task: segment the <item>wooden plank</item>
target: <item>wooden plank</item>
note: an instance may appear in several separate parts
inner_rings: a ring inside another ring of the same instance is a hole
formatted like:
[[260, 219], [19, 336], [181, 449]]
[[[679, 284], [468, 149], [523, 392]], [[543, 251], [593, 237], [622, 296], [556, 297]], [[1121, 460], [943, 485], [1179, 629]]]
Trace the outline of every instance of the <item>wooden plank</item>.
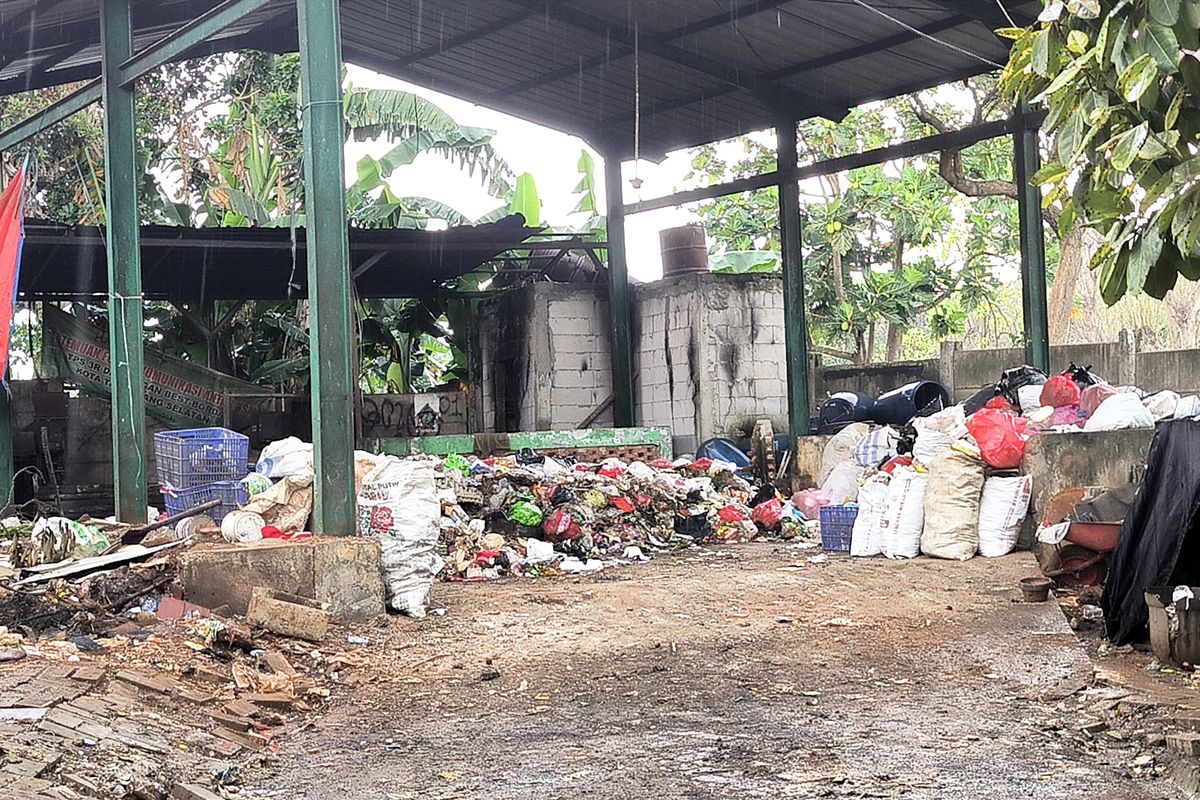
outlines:
[[224, 711], [235, 716], [254, 718], [262, 715], [262, 709], [253, 703], [243, 699], [239, 699], [228, 702], [224, 706]]
[[252, 732], [241, 732], [218, 726], [211, 731], [214, 736], [234, 743], [253, 751], [260, 750], [267, 745], [267, 741], [264, 737]]

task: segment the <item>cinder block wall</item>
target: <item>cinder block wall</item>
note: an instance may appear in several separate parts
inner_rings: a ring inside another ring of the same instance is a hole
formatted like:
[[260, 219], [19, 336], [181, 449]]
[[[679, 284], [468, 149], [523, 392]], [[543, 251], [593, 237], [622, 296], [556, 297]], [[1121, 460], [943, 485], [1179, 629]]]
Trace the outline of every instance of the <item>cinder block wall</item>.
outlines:
[[[632, 287], [632, 317], [635, 357], [635, 395], [638, 425], [671, 427], [677, 452], [692, 452], [703, 441], [714, 436], [747, 436], [757, 418], [770, 418], [780, 432], [786, 431], [786, 374], [781, 281], [777, 276], [734, 276], [706, 274], [685, 276]], [[508, 293], [482, 307], [480, 322], [482, 384], [475, 416], [482, 421], [478, 431], [575, 429], [612, 391], [611, 328], [605, 286], [540, 283]], [[593, 428], [613, 425], [611, 408], [592, 423]], [[520, 407], [506, 414], [507, 421], [497, 418], [497, 409]], [[498, 401], [498, 394], [506, 394], [508, 407]]]
[[778, 276], [735, 276], [697, 273], [633, 287], [633, 308], [637, 413], [639, 424], [670, 426], [674, 432], [676, 452], [692, 452], [702, 441], [715, 436], [747, 436], [756, 419], [769, 418], [780, 432], [787, 430], [786, 376], [782, 284]]
[[[612, 391], [609, 309], [603, 286], [540, 283], [505, 293], [481, 306], [479, 317], [480, 359], [480, 385], [473, 411], [475, 432], [576, 429]], [[592, 427], [611, 427], [614, 419], [609, 408], [592, 423]]]

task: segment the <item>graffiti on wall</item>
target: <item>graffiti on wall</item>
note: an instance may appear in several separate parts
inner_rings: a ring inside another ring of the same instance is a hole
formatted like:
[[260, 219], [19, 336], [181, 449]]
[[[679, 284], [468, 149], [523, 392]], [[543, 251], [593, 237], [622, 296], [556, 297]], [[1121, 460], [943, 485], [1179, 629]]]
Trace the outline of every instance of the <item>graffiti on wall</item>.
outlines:
[[464, 434], [468, 432], [466, 395], [460, 391], [428, 394], [363, 395], [360, 414], [361, 434], [364, 438], [402, 438], [433, 435]]

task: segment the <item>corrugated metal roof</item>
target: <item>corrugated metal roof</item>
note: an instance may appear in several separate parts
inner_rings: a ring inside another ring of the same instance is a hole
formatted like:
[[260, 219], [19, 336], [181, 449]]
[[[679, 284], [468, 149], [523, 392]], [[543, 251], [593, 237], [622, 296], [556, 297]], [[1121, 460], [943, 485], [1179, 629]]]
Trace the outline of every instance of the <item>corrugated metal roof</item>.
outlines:
[[[344, 54], [348, 61], [584, 137], [600, 149], [626, 157], [633, 153], [635, 107], [641, 103], [641, 152], [649, 156], [774, 125], [781, 116], [831, 116], [849, 107], [989, 71], [1006, 60], [1007, 48], [989, 29], [1006, 22], [993, 0], [341, 0]], [[97, 75], [99, 30], [96, 0], [0, 0], [0, 94]], [[224, 46], [285, 51], [296, 48], [295, 10], [291, 0], [273, 0], [225, 35]], [[150, 41], [218, 4], [216, 0], [132, 0], [139, 42]], [[1020, 23], [1033, 19], [1041, 5], [1038, 0], [1018, 0], [1005, 5]], [[633, 70], [635, 42], [640, 69]]]
[[[143, 226], [140, 239], [143, 258], [143, 293], [147, 299], [188, 300], [288, 299], [287, 286], [297, 284], [296, 297], [308, 296], [304, 229], [298, 229], [295, 257], [288, 228], [202, 228]], [[439, 291], [439, 287], [524, 242], [542, 229], [527, 228], [519, 214], [489, 224], [453, 227], [443, 231], [350, 229], [349, 238], [351, 265], [374, 264], [355, 279], [358, 296], [366, 298], [392, 298], [422, 296]], [[58, 299], [106, 294], [108, 285], [104, 233], [100, 228], [31, 221], [27, 225], [18, 295], [22, 299]]]

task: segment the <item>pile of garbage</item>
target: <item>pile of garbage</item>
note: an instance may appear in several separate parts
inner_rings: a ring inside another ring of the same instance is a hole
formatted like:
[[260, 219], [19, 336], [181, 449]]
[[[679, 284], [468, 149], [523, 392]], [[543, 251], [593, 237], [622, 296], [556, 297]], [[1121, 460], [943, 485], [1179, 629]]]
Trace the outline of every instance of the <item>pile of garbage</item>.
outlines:
[[441, 505], [441, 536], [448, 560], [442, 577], [456, 581], [476, 581], [512, 575], [536, 576], [598, 571], [608, 561], [647, 561], [649, 552], [675, 549], [703, 542], [747, 541], [769, 534], [791, 539], [802, 533], [802, 520], [769, 489], [762, 493], [735, 472], [732, 464], [706, 459], [626, 463], [612, 458], [597, 464], [577, 463], [527, 452], [521, 455], [482, 459], [450, 455], [438, 467], [438, 498]]
[[964, 403], [912, 421], [902, 429], [853, 423], [834, 436], [824, 451], [818, 482], [820, 488], [797, 493], [792, 504], [810, 516], [824, 506], [855, 506], [857, 510], [850, 547], [851, 556], [909, 558], [920, 555], [959, 560], [1006, 555], [1014, 549], [1032, 497], [1032, 477], [1018, 473], [1027, 443], [1033, 435], [1152, 427], [1159, 419], [1200, 415], [1200, 398], [1165, 391], [1150, 395], [1133, 387], [1113, 387], [1084, 368], [1072, 366], [1052, 379], [1029, 366], [1006, 371], [997, 385], [984, 390]]

